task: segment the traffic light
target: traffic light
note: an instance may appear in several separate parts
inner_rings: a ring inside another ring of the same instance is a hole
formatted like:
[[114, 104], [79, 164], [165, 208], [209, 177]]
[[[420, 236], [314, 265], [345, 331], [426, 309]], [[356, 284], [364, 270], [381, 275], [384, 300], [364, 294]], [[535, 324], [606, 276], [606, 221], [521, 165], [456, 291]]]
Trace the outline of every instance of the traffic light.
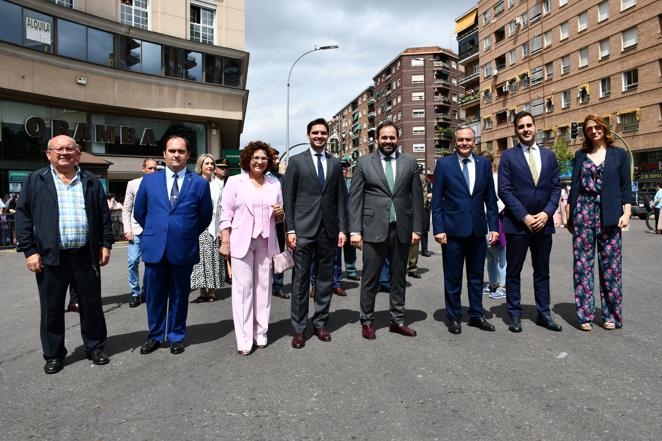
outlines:
[[576, 139], [578, 136], [578, 123], [573, 121], [572, 123], [571, 121], [571, 126], [570, 135], [571, 139]]

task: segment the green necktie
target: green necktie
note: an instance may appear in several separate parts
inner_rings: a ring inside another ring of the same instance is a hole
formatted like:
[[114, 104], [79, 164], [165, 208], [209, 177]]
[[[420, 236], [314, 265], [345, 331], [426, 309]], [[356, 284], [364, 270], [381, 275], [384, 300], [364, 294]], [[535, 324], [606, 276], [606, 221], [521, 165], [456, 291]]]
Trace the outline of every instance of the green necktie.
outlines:
[[[385, 173], [389, 189], [393, 194], [394, 186], [394, 177], [393, 168], [391, 162], [392, 157], [388, 156], [384, 156], [385, 164]], [[391, 199], [389, 207], [389, 222], [394, 222], [396, 219], [396, 214], [393, 202]]]
[[533, 148], [529, 146], [528, 150], [529, 162], [529, 166], [533, 179], [535, 185], [537, 186], [538, 181], [539, 177], [537, 168], [536, 163], [534, 159], [533, 152], [532, 153]]

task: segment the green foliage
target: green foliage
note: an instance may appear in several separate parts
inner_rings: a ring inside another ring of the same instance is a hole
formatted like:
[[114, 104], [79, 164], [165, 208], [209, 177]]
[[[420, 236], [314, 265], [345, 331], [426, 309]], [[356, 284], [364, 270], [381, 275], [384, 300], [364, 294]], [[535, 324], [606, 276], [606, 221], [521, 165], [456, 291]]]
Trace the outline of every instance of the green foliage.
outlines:
[[563, 175], [569, 175], [572, 170], [572, 166], [571, 162], [574, 157], [574, 155], [568, 147], [567, 141], [563, 138], [559, 137], [556, 141], [553, 146], [553, 150], [558, 162], [560, 174]]

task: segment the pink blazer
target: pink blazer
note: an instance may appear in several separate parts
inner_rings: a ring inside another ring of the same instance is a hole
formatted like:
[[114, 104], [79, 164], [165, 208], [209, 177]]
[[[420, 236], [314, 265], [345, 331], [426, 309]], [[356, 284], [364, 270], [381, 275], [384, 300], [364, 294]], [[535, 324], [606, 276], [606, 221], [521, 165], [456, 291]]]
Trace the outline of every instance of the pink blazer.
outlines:
[[[221, 203], [220, 230], [230, 228], [230, 253], [233, 257], [242, 258], [246, 255], [251, 242], [254, 223], [253, 208], [253, 198], [257, 190], [250, 181], [248, 174], [243, 173], [230, 177], [227, 181], [222, 196]], [[282, 204], [283, 200], [280, 182], [271, 176], [265, 176], [264, 186], [261, 192], [267, 205]], [[280, 252], [276, 231], [275, 217], [271, 208], [269, 215], [270, 223], [270, 228], [268, 240], [268, 255], [272, 256]]]

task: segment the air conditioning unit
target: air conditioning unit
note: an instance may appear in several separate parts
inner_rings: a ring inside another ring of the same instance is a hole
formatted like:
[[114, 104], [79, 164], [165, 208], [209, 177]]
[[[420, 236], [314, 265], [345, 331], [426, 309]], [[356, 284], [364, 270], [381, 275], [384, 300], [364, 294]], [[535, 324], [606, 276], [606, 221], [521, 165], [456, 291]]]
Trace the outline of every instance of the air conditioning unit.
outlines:
[[515, 20], [515, 25], [521, 27], [523, 26], [523, 21], [521, 17], [516, 17]]
[[508, 84], [507, 84], [502, 87], [502, 92], [507, 93], [508, 93], [509, 89], [509, 88]]
[[493, 76], [497, 76], [498, 74], [498, 70], [494, 70], [493, 75]]

